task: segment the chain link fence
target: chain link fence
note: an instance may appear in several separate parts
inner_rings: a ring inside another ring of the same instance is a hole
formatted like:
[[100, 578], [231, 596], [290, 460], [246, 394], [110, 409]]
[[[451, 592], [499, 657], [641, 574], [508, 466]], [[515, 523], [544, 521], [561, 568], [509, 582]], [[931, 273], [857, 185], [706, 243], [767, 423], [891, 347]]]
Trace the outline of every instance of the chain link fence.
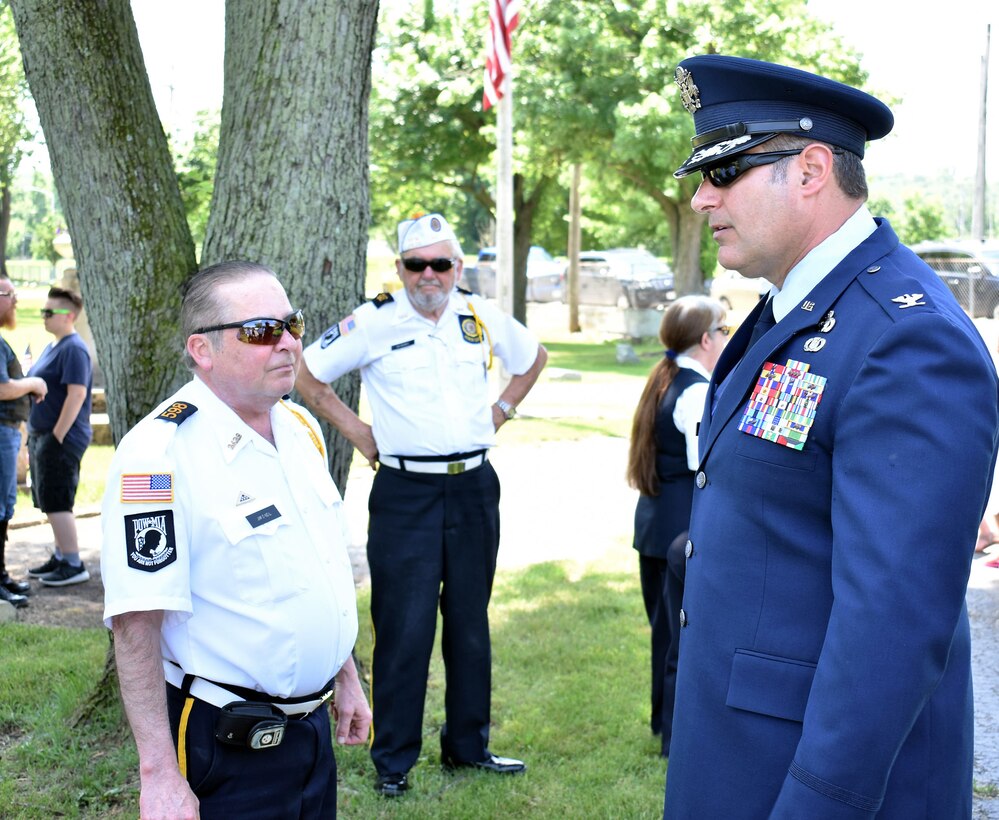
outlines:
[[963, 309], [973, 317], [993, 317], [999, 304], [999, 278], [987, 272], [978, 260], [966, 254], [945, 252], [930, 254], [921, 254], [924, 261], [935, 270], [951, 291]]

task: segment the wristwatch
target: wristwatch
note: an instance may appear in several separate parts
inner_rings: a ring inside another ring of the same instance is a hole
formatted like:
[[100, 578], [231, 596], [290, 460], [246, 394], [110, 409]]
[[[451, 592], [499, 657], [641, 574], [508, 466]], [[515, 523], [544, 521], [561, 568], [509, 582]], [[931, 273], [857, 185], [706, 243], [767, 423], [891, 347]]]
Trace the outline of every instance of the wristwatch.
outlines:
[[501, 399], [498, 399], [495, 403], [497, 407], [501, 410], [507, 420], [513, 419], [516, 415], [516, 407], [508, 402]]

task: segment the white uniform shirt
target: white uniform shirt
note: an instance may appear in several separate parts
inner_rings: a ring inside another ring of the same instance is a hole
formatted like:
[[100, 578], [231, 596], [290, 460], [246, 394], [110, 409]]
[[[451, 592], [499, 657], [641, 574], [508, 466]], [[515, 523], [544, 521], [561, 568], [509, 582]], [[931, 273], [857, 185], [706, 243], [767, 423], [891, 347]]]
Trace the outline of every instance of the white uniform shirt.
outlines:
[[[446, 455], [490, 448], [496, 440], [487, 377], [490, 340], [494, 357], [516, 376], [528, 371], [538, 356], [538, 340], [527, 328], [482, 298], [454, 290], [439, 322], [423, 317], [413, 308], [403, 289], [388, 298], [379, 297], [362, 305], [306, 348], [303, 358], [316, 379], [328, 383], [359, 367], [373, 416], [373, 435], [380, 453], [399, 456]], [[473, 309], [485, 327], [480, 340], [473, 316]]]
[[698, 434], [697, 429], [702, 416], [711, 374], [696, 360], [689, 356], [681, 354], [676, 358], [677, 367], [690, 369], [704, 377], [707, 381], [694, 383], [686, 388], [677, 399], [674, 406], [673, 420], [678, 430], [684, 434], [686, 443], [687, 464], [690, 470], [696, 470], [699, 464], [698, 453]]
[[357, 612], [342, 499], [328, 472], [315, 419], [299, 406], [283, 401], [270, 410], [276, 448], [249, 427], [197, 377], [133, 428], [121, 441], [110, 468], [103, 504], [102, 576], [105, 588], [105, 624], [118, 613], [165, 610], [161, 642], [165, 669], [171, 660], [191, 674], [285, 698], [318, 692], [348, 659], [357, 634]]

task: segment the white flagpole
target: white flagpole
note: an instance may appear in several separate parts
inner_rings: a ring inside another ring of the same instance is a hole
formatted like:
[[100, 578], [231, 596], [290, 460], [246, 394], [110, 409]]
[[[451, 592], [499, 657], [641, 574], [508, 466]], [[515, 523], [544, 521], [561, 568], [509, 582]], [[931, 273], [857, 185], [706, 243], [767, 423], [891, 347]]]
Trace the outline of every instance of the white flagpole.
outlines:
[[496, 203], [497, 289], [496, 296], [499, 307], [509, 314], [513, 314], [513, 282], [514, 224], [512, 153], [513, 114], [512, 109], [512, 72], [508, 72], [503, 81], [504, 89], [497, 106], [497, 194]]

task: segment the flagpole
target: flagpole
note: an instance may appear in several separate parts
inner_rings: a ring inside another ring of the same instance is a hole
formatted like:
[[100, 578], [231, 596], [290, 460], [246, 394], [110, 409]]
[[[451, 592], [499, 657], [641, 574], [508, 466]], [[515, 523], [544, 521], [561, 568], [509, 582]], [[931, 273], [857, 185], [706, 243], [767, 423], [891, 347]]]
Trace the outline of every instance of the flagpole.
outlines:
[[508, 74], [504, 81], [505, 87], [497, 106], [497, 196], [496, 200], [497, 256], [497, 301], [501, 309], [509, 314], [513, 315], [514, 219], [512, 156], [513, 113], [512, 108], [512, 77]]

